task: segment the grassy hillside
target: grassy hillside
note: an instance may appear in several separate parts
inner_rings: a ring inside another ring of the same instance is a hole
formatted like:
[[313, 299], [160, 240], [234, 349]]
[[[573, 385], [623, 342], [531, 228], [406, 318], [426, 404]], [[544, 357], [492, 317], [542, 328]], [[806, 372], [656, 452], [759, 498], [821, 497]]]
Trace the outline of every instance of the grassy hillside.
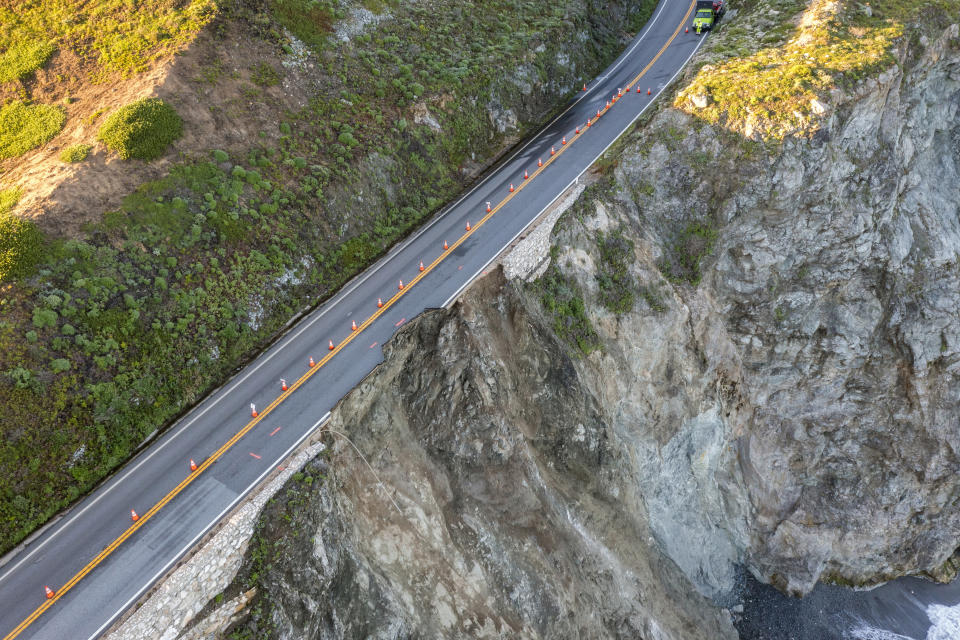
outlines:
[[[320, 0], [151, 2], [87, 1], [71, 14], [65, 1], [36, 0], [17, 13], [0, 15], [0, 100], [18, 109], [45, 103], [63, 112], [66, 131], [0, 166], [0, 347], [0, 530], [0, 551], [7, 549], [122, 463], [147, 436], [168, 423], [269, 341], [293, 314], [322, 300], [458, 192], [501, 151], [544, 119], [615, 55], [651, 12], [651, 0], [603, 3], [500, 0], [479, 4], [432, 0], [417, 3]], [[101, 180], [118, 166], [124, 175], [161, 175], [128, 194], [116, 210], [92, 212], [82, 234], [59, 235], [56, 214], [34, 210], [47, 235], [15, 213], [38, 183], [24, 167], [31, 162], [70, 166], [73, 184]], [[128, 135], [122, 144], [142, 145], [156, 161], [128, 160], [102, 143], [119, 119], [128, 132], [150, 132], [130, 117], [110, 116], [125, 106], [96, 89], [140, 82], [163, 62], [173, 68], [158, 91], [183, 121], [183, 137], [174, 143]], [[226, 137], [222, 146], [196, 134], [203, 126]]]

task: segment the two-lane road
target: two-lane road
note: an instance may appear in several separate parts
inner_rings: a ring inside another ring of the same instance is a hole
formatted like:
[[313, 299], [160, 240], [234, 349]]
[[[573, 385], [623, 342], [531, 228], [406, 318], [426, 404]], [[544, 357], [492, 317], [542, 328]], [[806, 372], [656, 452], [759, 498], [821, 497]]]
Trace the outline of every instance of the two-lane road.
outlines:
[[[291, 328], [278, 342], [190, 412], [100, 488], [70, 509], [61, 519], [0, 565], [0, 630], [6, 640], [15, 638], [82, 639], [97, 637], [183, 555], [227, 512], [320, 424], [334, 405], [382, 360], [381, 346], [398, 328], [424, 310], [447, 305], [600, 156], [676, 76], [703, 40], [684, 30], [691, 20], [695, 0], [662, 0], [651, 19], [625, 52], [556, 118], [476, 186], [350, 284], [343, 291]], [[45, 600], [43, 585], [50, 585], [56, 595]], [[258, 416], [252, 417], [250, 404], [256, 405]], [[281, 390], [280, 379], [286, 379], [288, 390]], [[620, 89], [624, 97], [612, 101]]]

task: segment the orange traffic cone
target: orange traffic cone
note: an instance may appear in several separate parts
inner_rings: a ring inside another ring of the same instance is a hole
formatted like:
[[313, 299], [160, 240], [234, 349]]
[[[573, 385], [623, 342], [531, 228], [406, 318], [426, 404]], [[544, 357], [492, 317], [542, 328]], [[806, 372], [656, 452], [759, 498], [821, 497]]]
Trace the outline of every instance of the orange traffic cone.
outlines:
[[255, 418], [258, 417], [258, 413], [256, 410], [255, 406], [252, 402], [250, 406], [251, 408], [251, 417]]
[[445, 251], [449, 249], [449, 246], [447, 241], [445, 239], [443, 246], [443, 248]]
[[382, 308], [383, 307], [383, 303], [381, 298], [378, 297], [377, 306], [378, 308]]
[[139, 520], [139, 517], [135, 510], [131, 509], [131, 520], [135, 522]]
[[652, 89], [648, 88], [647, 95], [651, 95], [651, 90]]
[[[308, 367], [312, 368], [313, 367], [315, 366], [315, 362], [311, 355], [308, 362]], [[330, 341], [331, 346], [332, 345], [332, 341]]]
[[486, 204], [486, 212], [491, 212], [491, 204], [492, 203], [488, 202]]
[[465, 229], [467, 230], [465, 231], [469, 231], [471, 230], [471, 226], [469, 222], [470, 221], [467, 221]]
[[620, 88], [618, 88], [618, 97], [622, 97], [623, 96], [622, 89]]
[[564, 145], [566, 144], [566, 141], [565, 136], [563, 136], [561, 144]]
[[601, 116], [601, 112], [598, 108], [596, 115], [597, 119], [598, 118]]
[[357, 326], [355, 321], [352, 321], [351, 330], [353, 331], [357, 331]]
[[50, 587], [45, 585], [44, 588], [45, 593], [47, 599], [50, 599], [54, 597], [55, 593]]
[[587, 87], [585, 83], [582, 90], [585, 91], [587, 90]]
[[398, 290], [403, 290], [404, 286], [402, 280], [399, 281]]
[[[334, 343], [330, 340], [329, 339], [328, 350], [330, 350], [331, 351], [335, 349]], [[313, 360], [311, 356], [309, 365], [310, 367], [314, 366]]]
[[580, 128], [578, 124], [575, 129], [575, 133], [578, 134], [580, 133]]
[[281, 387], [282, 391], [286, 391], [288, 390], [288, 386], [285, 380], [286, 379], [281, 379]]
[[685, 29], [685, 33], [689, 33], [689, 27], [688, 27], [686, 28]]
[[424, 263], [423, 265], [422, 259], [419, 264], [419, 271], [422, 272], [425, 270]]
[[542, 167], [543, 166], [542, 159], [543, 158], [539, 158], [538, 161], [538, 167]]
[[510, 193], [514, 192], [514, 187], [512, 183], [510, 183], [509, 190]]
[[193, 459], [190, 459], [190, 469], [192, 472], [197, 470], [198, 467]]
[[608, 100], [606, 104], [606, 108], [609, 109], [611, 106], [611, 102]]
[[551, 149], [550, 154], [552, 157], [555, 153], [555, 148], [552, 146]]
[[527, 170], [525, 168], [524, 176], [524, 180], [529, 179], [529, 175]]
[[641, 88], [638, 86], [636, 91], [638, 94], [641, 93]]
[[592, 126], [592, 124], [591, 120], [588, 119], [587, 124], [586, 122], [587, 126], [588, 127]]

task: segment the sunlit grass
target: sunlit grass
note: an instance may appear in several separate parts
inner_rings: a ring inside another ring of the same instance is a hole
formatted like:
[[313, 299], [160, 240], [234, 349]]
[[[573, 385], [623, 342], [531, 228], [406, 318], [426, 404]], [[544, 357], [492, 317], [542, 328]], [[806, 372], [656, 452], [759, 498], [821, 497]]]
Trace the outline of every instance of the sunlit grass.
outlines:
[[55, 48], [51, 41], [27, 39], [10, 43], [0, 56], [0, 84], [24, 77], [42, 67], [54, 52]]
[[0, 282], [26, 274], [36, 264], [42, 253], [42, 234], [32, 223], [13, 215], [10, 211], [23, 194], [17, 187], [0, 191]]
[[18, 156], [50, 140], [62, 129], [65, 121], [65, 115], [62, 109], [55, 106], [40, 104], [29, 104], [22, 101], [14, 101], [0, 108], [0, 160]]
[[[146, 69], [150, 62], [180, 48], [193, 39], [197, 32], [213, 18], [216, 12], [215, 0], [186, 0], [178, 4], [163, 0], [144, 0], [138, 3], [127, 0], [101, 0], [81, 2], [73, 0], [26, 0], [0, 7], [0, 68], [0, 82], [19, 77], [43, 64], [55, 47], [72, 47], [78, 54], [95, 56], [100, 68], [96, 75], [101, 80], [110, 72], [128, 74]], [[20, 54], [26, 48], [34, 53], [27, 58]]]

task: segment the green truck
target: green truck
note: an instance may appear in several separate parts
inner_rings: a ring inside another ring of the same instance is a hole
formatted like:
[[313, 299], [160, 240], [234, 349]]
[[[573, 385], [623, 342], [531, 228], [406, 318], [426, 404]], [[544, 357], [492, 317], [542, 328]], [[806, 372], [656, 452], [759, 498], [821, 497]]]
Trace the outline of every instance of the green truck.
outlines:
[[714, 23], [720, 19], [725, 12], [725, 6], [723, 0], [697, 0], [696, 13], [693, 22], [693, 26], [697, 34], [701, 34], [705, 30], [712, 30]]

